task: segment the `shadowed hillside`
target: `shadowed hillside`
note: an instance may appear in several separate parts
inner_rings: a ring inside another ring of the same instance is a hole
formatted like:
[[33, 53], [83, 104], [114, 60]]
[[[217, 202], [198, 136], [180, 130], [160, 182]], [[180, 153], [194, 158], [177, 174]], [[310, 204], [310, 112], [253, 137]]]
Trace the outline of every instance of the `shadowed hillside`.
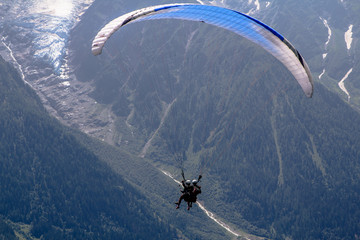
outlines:
[[[0, 58], [0, 123], [1, 127], [0, 142], [0, 194], [1, 235], [7, 239], [14, 237], [14, 231], [23, 236], [50, 239], [168, 239], [176, 235], [174, 230], [161, 221], [153, 212], [146, 208], [148, 200], [115, 173], [75, 139], [68, 129], [62, 126], [55, 120], [47, 115], [35, 93], [29, 87], [24, 84], [15, 70]], [[28, 226], [26, 232], [22, 226]]]

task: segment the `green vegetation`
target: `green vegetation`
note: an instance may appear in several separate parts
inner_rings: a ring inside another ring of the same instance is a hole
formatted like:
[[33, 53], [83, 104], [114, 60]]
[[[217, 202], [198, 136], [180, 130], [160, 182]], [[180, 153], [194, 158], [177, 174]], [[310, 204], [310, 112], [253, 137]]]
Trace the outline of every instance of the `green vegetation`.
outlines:
[[[176, 235], [175, 231], [159, 219], [151, 210], [147, 209], [148, 200], [133, 187], [110, 169], [106, 164], [102, 162], [91, 152], [77, 141], [73, 134], [54, 119], [48, 116], [34, 92], [23, 83], [16, 71], [1, 59], [0, 64], [0, 180], [0, 216], [14, 223], [31, 225], [29, 237], [52, 239], [168, 239]], [[1, 235], [7, 239], [15, 239], [13, 229], [2, 219], [0, 223]]]
[[17, 239], [14, 231], [1, 217], [0, 220], [0, 239], [5, 240], [13, 240]]

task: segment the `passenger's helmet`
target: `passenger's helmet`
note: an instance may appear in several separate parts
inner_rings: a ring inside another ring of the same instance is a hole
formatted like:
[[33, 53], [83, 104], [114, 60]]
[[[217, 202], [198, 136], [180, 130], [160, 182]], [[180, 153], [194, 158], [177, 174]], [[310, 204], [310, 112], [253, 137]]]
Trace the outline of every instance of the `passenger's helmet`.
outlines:
[[198, 183], [198, 180], [194, 179], [193, 181], [192, 179], [192, 184], [195, 185]]
[[191, 183], [191, 181], [190, 180], [186, 180], [185, 184], [189, 186]]

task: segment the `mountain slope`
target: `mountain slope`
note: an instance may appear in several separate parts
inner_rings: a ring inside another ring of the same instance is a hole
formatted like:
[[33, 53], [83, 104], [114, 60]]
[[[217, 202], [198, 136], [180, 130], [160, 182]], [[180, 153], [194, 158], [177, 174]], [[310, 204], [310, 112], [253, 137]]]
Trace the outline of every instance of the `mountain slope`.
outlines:
[[[79, 79], [90, 80], [95, 87], [92, 96], [99, 102], [111, 107], [115, 115], [117, 135], [113, 135], [114, 144], [135, 154], [141, 155], [147, 143], [152, 140], [144, 155], [158, 165], [175, 172], [183, 167], [188, 175], [204, 174], [204, 191], [202, 197], [211, 210], [241, 229], [262, 236], [278, 239], [354, 238], [360, 231], [356, 220], [359, 215], [359, 207], [355, 203], [359, 196], [359, 114], [336, 95], [325, 89], [322, 85], [316, 84], [313, 99], [307, 99], [288, 71], [264, 51], [249, 42], [221, 29], [199, 23], [168, 21], [155, 21], [126, 27], [110, 41], [100, 58], [76, 58], [75, 51], [86, 52], [86, 47], [76, 40], [72, 41], [77, 67], [76, 73]], [[265, 17], [273, 17], [274, 25], [289, 38], [312, 64], [321, 58], [323, 44], [318, 38], [327, 38], [326, 29], [318, 16], [312, 16], [300, 29], [287, 26], [299, 26], [303, 11], [295, 12], [290, 24], [286, 25], [286, 10]], [[274, 9], [299, 6], [293, 2], [288, 5], [275, 0], [270, 6]], [[89, 30], [85, 25], [79, 25], [73, 32], [86, 38]], [[312, 26], [312, 33], [307, 35], [308, 26]], [[313, 40], [316, 44], [306, 41], [306, 36]], [[86, 12], [90, 17], [95, 8]], [[321, 69], [320, 62], [315, 68]], [[103, 22], [106, 15], [99, 18]], [[316, 24], [310, 25], [316, 18]]]
[[[315, 79], [318, 80], [331, 90], [339, 94], [353, 105], [359, 108], [359, 90], [358, 86], [360, 81], [358, 72], [359, 60], [359, 28], [360, 18], [357, 13], [360, 6], [359, 1], [349, 0], [340, 1], [334, 0], [326, 1], [322, 0], [318, 1], [293, 1], [275, 0], [270, 2], [259, 0], [261, 7], [258, 11], [254, 13], [256, 17], [271, 25], [289, 39], [296, 46], [308, 62], [313, 73]], [[232, 1], [230, 7], [237, 8], [239, 4]], [[270, 3], [267, 8], [264, 7], [266, 2]]]
[[16, 232], [18, 224], [25, 224], [30, 226], [30, 232], [28, 236], [56, 239], [150, 239], [168, 239], [175, 236], [174, 230], [162, 222], [150, 211], [146, 207], [148, 200], [121, 178], [76, 140], [72, 134], [55, 120], [48, 116], [36, 94], [29, 87], [24, 84], [15, 70], [0, 58], [0, 117], [1, 133], [0, 140], [1, 144], [0, 151], [0, 183], [0, 214], [10, 223], [14, 224]]
[[[217, 206], [211, 210], [223, 212], [224, 218], [242, 226], [249, 231], [274, 238], [283, 238], [287, 236], [297, 239], [340, 238], [353, 238], [359, 231], [359, 226], [356, 222], [359, 215], [359, 208], [355, 203], [359, 195], [359, 158], [360, 154], [359, 141], [359, 114], [335, 95], [326, 90], [323, 86], [316, 84], [314, 98], [307, 99], [286, 71], [277, 64], [269, 68], [270, 59], [255, 49], [253, 55], [242, 52], [249, 64], [242, 62], [242, 58], [232, 61], [229, 57], [223, 58], [219, 72], [198, 72], [194, 78], [182, 83], [188, 86], [182, 95], [178, 97], [161, 131], [161, 138], [149, 154], [155, 159], [161, 159], [158, 148], [165, 147], [169, 152], [186, 151], [189, 160], [183, 166], [199, 165], [200, 170], [209, 171], [212, 178], [210, 192], [204, 194], [208, 204]], [[220, 69], [236, 69], [239, 63], [245, 68], [229, 76]], [[189, 68], [192, 73], [201, 68], [190, 62]], [[206, 60], [214, 59], [211, 56], [201, 63], [207, 64]], [[225, 207], [219, 207], [219, 202], [223, 203]], [[174, 144], [168, 148], [169, 142]]]
[[[203, 24], [177, 21], [160, 21], [134, 24], [125, 28], [111, 39], [102, 56], [95, 58], [90, 53], [91, 41], [96, 32], [108, 21], [125, 12], [150, 5], [164, 3], [164, 1], [131, 1], [98, 0], [82, 17], [82, 21], [72, 30], [69, 45], [69, 65], [75, 74], [65, 80], [53, 75], [48, 76], [52, 70], [49, 66], [37, 69], [27, 68], [39, 91], [45, 95], [45, 103], [52, 108], [54, 115], [86, 132], [133, 154], [125, 154], [141, 165], [141, 158], [176, 174], [184, 167], [187, 177], [203, 173], [203, 203], [219, 216], [238, 228], [266, 237], [280, 239], [352, 239], [359, 235], [359, 138], [359, 115], [343, 101], [348, 99], [337, 83], [346, 76], [345, 88], [350, 82], [354, 88], [348, 88], [351, 97], [350, 104], [357, 104], [356, 89], [358, 85], [358, 15], [359, 3], [355, 0], [283, 1], [220, 1], [226, 6], [249, 13], [274, 27], [291, 41], [300, 51], [308, 62], [316, 80], [324, 85], [315, 84], [314, 99], [306, 99], [289, 73], [269, 55], [252, 44], [226, 31]], [[13, 27], [1, 28], [7, 37], [2, 44], [32, 42], [25, 34], [18, 34]], [[143, 177], [139, 172], [158, 175], [153, 171], [139, 170], [135, 182], [152, 189], [162, 178]], [[178, 220], [183, 229], [197, 231], [196, 222], [188, 223], [186, 216]], [[109, 159], [108, 163], [121, 174], [127, 171], [122, 168], [127, 164]], [[28, 60], [24, 45], [17, 45], [21, 65]], [[352, 33], [352, 43], [350, 49], [345, 36]], [[323, 86], [343, 96], [343, 100], [326, 90]], [[100, 158], [104, 149], [91, 150]], [[158, 198], [161, 203], [170, 201], [171, 197]], [[21, 142], [20, 146], [26, 146], [26, 142]]]

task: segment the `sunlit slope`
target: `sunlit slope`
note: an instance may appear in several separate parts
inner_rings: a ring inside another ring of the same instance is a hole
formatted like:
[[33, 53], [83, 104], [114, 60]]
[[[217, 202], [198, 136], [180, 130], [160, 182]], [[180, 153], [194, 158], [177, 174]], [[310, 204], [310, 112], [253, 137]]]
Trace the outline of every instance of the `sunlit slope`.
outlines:
[[[262, 20], [272, 22], [277, 29], [285, 34], [295, 45], [299, 46], [299, 50], [303, 53], [304, 57], [308, 60], [314, 75], [314, 79], [318, 78], [319, 81], [332, 91], [336, 92], [351, 104], [359, 108], [359, 76], [358, 72], [359, 60], [358, 56], [360, 51], [358, 42], [359, 36], [359, 28], [360, 18], [358, 12], [360, 8], [360, 3], [354, 0], [344, 1], [338, 1], [334, 0], [326, 1], [322, 0], [318, 1], [280, 1], [273, 1], [268, 8], [262, 8], [257, 14]], [[338, 84], [344, 79], [342, 86]], [[352, 69], [349, 75], [346, 74]], [[233, 2], [233, 6], [237, 5]]]

